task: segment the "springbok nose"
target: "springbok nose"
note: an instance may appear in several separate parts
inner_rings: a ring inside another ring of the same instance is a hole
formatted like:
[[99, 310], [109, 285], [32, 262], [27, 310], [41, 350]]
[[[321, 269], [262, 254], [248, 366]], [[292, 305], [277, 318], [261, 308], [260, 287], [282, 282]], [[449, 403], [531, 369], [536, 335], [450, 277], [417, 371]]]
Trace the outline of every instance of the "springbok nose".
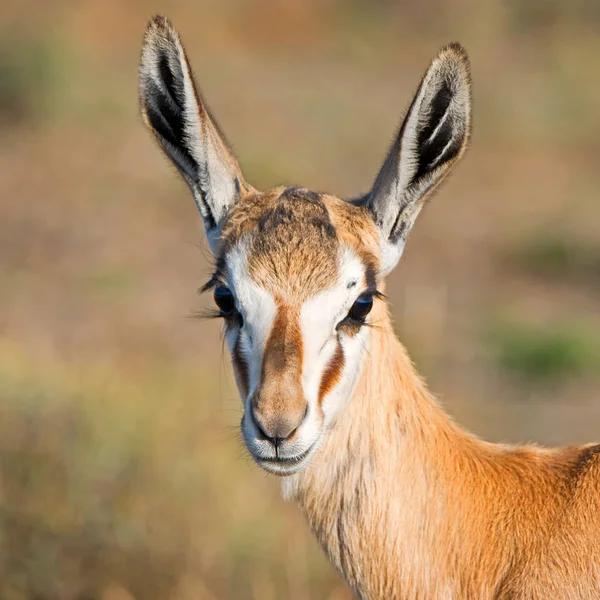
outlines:
[[307, 413], [308, 406], [302, 387], [302, 338], [299, 326], [299, 321], [295, 311], [284, 307], [280, 307], [275, 318], [270, 336], [265, 346], [260, 382], [250, 401], [252, 417], [256, 425], [265, 437], [276, 446], [281, 441], [289, 439], [302, 423]]
[[252, 407], [251, 412], [253, 421], [263, 436], [276, 446], [282, 441], [290, 439], [303, 421], [307, 411], [307, 407], [300, 411], [286, 411], [285, 413], [277, 415], [265, 413], [265, 411], [261, 411], [259, 407]]

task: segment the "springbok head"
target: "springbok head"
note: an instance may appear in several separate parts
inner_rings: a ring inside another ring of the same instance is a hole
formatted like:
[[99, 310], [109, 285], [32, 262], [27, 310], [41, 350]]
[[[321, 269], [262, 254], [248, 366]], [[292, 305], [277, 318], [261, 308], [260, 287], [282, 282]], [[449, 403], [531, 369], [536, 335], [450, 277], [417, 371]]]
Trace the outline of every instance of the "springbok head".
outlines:
[[396, 139], [369, 193], [353, 202], [296, 187], [278, 187], [261, 193], [248, 184], [196, 85], [178, 33], [164, 17], [156, 17], [148, 24], [142, 51], [139, 92], [144, 121], [189, 186], [201, 214], [216, 268], [205, 288], [211, 290], [225, 325], [225, 332], [244, 409], [241, 428], [248, 450], [259, 465], [274, 474], [289, 475], [306, 467], [353, 390], [368, 344], [373, 306], [380, 302], [379, 284], [400, 259], [408, 233], [427, 198], [465, 151], [470, 129], [470, 80], [467, 54], [458, 43], [443, 48], [434, 59], [421, 82]]

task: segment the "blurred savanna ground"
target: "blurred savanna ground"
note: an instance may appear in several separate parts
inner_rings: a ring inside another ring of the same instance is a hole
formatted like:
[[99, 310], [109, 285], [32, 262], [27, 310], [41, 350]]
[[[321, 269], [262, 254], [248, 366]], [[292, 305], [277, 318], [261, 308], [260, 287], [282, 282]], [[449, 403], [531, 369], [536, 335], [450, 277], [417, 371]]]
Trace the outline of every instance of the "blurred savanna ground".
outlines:
[[290, 182], [348, 197], [368, 189], [421, 75], [437, 48], [456, 38], [470, 50], [474, 84], [474, 134], [466, 159], [423, 213], [388, 288], [399, 335], [450, 412], [469, 428], [491, 439], [552, 444], [600, 440], [600, 5], [597, 0], [325, 0], [127, 0], [4, 0], [0, 17], [0, 600], [350, 599], [350, 594], [327, 563], [296, 510], [280, 499], [277, 481], [259, 472], [245, 456], [236, 428], [242, 413], [216, 323], [189, 318], [212, 301], [195, 295], [209, 271], [201, 223], [188, 192], [144, 130], [137, 112], [137, 65], [144, 24], [153, 13], [166, 13], [180, 30], [203, 91], [236, 150], [249, 181], [258, 187]]

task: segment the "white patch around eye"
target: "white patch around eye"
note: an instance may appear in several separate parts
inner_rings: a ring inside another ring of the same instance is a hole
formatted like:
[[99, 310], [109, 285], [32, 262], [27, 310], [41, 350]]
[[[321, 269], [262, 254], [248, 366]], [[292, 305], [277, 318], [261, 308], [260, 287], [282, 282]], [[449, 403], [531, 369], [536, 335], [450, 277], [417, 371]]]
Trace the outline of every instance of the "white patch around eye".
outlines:
[[241, 330], [231, 332], [225, 336], [232, 352], [239, 336], [240, 349], [247, 362], [249, 379], [248, 383], [249, 399], [260, 381], [263, 353], [277, 313], [277, 306], [273, 297], [250, 278], [247, 266], [247, 243], [243, 240], [227, 255], [227, 280], [236, 301], [236, 305], [244, 320], [244, 324]]
[[[334, 286], [317, 294], [304, 303], [301, 310], [300, 323], [304, 350], [303, 379], [303, 390], [310, 407], [314, 410], [318, 401], [319, 390], [323, 376], [336, 350], [338, 343], [341, 343], [344, 354], [344, 364], [341, 380], [328, 395], [336, 398], [324, 399], [323, 410], [327, 421], [336, 410], [332, 403], [337, 405], [347, 398], [336, 397], [352, 391], [344, 385], [350, 377], [353, 381], [351, 369], [357, 370], [359, 356], [365, 343], [365, 336], [369, 334], [364, 328], [351, 338], [340, 337], [338, 342], [337, 325], [346, 315], [354, 302], [365, 286], [365, 266], [351, 249], [345, 247], [341, 253], [339, 277]], [[353, 287], [351, 282], [358, 282]]]

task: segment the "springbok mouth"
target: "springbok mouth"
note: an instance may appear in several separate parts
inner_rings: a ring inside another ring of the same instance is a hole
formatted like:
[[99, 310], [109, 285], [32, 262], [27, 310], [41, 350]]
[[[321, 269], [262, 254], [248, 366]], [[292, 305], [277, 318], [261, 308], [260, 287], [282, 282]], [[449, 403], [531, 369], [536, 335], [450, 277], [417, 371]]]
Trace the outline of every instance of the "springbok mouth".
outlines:
[[303, 469], [307, 464], [307, 460], [312, 451], [315, 447], [317, 443], [314, 443], [301, 453], [292, 457], [283, 458], [281, 457], [266, 458], [254, 456], [257, 463], [264, 469], [270, 473], [282, 476], [294, 474]]
[[303, 452], [295, 456], [287, 458], [278, 457], [270, 458], [260, 458], [259, 460], [262, 462], [268, 462], [272, 463], [285, 465], [286, 464], [296, 464], [300, 462], [306, 458], [314, 446], [312, 445]]

